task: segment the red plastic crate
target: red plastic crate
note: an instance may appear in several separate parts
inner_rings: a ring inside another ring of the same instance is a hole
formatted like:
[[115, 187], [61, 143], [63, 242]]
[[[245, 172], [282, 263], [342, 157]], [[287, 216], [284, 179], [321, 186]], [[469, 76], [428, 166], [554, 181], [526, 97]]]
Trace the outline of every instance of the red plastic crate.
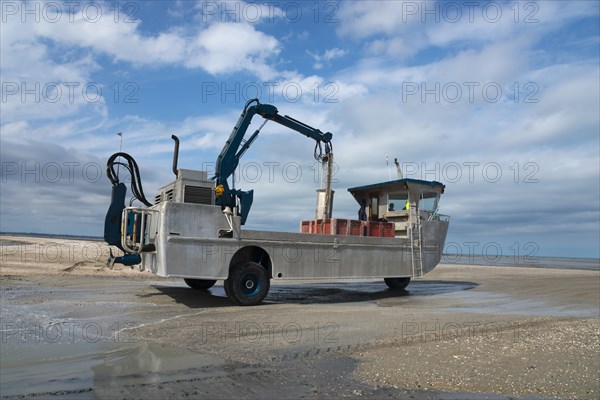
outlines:
[[318, 233], [326, 234], [347, 235], [348, 229], [348, 220], [342, 219], [325, 219], [322, 223], [322, 230]]
[[363, 236], [363, 221], [354, 220], [350, 220], [349, 223], [348, 234], [352, 236]]
[[369, 236], [378, 237], [382, 236], [381, 235], [381, 225], [382, 223], [378, 221], [369, 221], [368, 224], [369, 232]]
[[350, 220], [342, 219], [320, 219], [316, 220], [309, 220], [300, 222], [300, 233], [323, 234], [327, 234], [348, 235], [349, 230]]
[[363, 236], [370, 236], [369, 223], [369, 221], [361, 221], [362, 235]]
[[316, 219], [318, 220], [314, 220], [313, 232], [311, 233], [319, 234], [323, 234], [327, 231], [327, 227], [325, 225], [325, 221], [327, 220], [320, 219]]
[[301, 221], [300, 226], [300, 232], [303, 233], [312, 233], [312, 227], [314, 223], [314, 221], [310, 220], [308, 221]]
[[344, 235], [344, 236], [348, 235], [349, 225], [349, 220], [345, 219], [336, 219], [335, 222], [335, 233], [338, 235]]
[[333, 228], [335, 221], [335, 219], [324, 219], [323, 221], [322, 219], [321, 230], [317, 233], [326, 234], [332, 234], [333, 232]]
[[387, 222], [383, 222], [382, 224], [381, 222], [381, 236], [384, 237], [395, 237], [395, 227], [394, 223]]
[[[300, 221], [300, 233], [319, 234], [325, 234], [329, 235], [333, 234], [347, 236], [347, 235], [360, 236], [368, 236], [372, 222], [343, 219], [319, 219], [315, 220]], [[379, 232], [380, 228], [375, 228], [374, 232]], [[380, 224], [379, 222], [375, 222], [375, 224]]]

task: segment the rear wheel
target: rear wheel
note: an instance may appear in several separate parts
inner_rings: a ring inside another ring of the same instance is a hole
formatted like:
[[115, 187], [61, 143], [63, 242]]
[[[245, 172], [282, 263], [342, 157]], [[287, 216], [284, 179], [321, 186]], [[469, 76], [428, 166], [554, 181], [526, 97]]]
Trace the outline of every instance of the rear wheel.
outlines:
[[210, 288], [215, 285], [216, 281], [216, 280], [193, 279], [190, 278], [184, 278], [185, 283], [191, 288], [199, 290], [206, 290]]
[[225, 291], [229, 299], [238, 305], [245, 306], [257, 305], [262, 302], [268, 293], [270, 286], [270, 281], [266, 269], [261, 265], [255, 262], [245, 262], [235, 265], [230, 273], [229, 277], [225, 282]]
[[232, 292], [231, 286], [231, 282], [233, 282], [229, 279], [226, 279], [224, 282], [224, 289], [226, 296], [230, 299], [232, 299], [231, 290]]
[[390, 289], [401, 290], [405, 289], [408, 285], [410, 282], [411, 278], [409, 277], [405, 277], [403, 278], [385, 278], [384, 280], [386, 284]]

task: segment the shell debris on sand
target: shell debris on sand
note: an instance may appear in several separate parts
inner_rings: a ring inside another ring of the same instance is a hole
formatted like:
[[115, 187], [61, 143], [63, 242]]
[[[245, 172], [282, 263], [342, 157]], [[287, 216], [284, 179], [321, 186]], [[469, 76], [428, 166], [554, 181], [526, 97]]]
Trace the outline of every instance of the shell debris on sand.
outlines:
[[[491, 333], [487, 332], [475, 332], [466, 339], [440, 340], [436, 342], [424, 340], [397, 346], [398, 339], [383, 339], [378, 347], [364, 353], [357, 374], [374, 383], [439, 390], [525, 395], [551, 396], [581, 398], [596, 398], [600, 384], [600, 343], [598, 335], [600, 324], [599, 319], [539, 318], [518, 325], [518, 332]], [[402, 365], [398, 366], [398, 360], [402, 360]]]

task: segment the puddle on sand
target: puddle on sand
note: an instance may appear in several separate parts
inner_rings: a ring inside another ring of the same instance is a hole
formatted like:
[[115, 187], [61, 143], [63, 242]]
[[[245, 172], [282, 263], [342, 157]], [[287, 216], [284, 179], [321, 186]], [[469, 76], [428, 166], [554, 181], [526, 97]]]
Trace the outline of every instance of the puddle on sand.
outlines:
[[600, 318], [599, 309], [592, 304], [563, 303], [559, 304], [554, 303], [552, 298], [540, 296], [534, 299], [518, 299], [508, 294], [483, 291], [470, 291], [462, 293], [455, 293], [449, 294], [446, 298], [454, 302], [461, 300], [453, 306], [444, 308], [440, 311], [459, 312], [463, 312], [494, 315], [510, 315], [540, 317], [566, 317], [589, 318]]
[[0, 380], [2, 396], [13, 396], [24, 397], [44, 395], [76, 395], [77, 399], [95, 398], [103, 393], [115, 393], [115, 389], [127, 385], [142, 385], [182, 379], [208, 377], [224, 373], [224, 361], [208, 355], [180, 348], [155, 344], [139, 343], [123, 345], [123, 343], [99, 343], [95, 346], [88, 343], [71, 343], [55, 345], [45, 343], [37, 346], [27, 346], [24, 351], [4, 353], [2, 357]]
[[390, 299], [401, 297], [411, 298], [423, 296], [430, 296], [463, 291], [477, 287], [477, 283], [457, 281], [421, 281], [417, 280], [410, 283], [406, 290], [391, 290], [381, 281], [350, 281], [296, 285], [273, 285], [267, 298], [266, 302], [311, 304], [318, 303], [341, 303], [364, 302], [366, 306], [371, 301]]

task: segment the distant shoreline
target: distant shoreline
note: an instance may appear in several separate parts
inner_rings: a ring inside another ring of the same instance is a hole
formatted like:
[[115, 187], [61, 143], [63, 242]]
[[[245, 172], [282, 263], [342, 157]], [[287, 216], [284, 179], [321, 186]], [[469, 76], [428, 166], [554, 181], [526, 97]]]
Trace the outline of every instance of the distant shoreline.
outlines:
[[[475, 254], [443, 254], [440, 264], [489, 266], [510, 267], [510, 266], [536, 268], [565, 269], [600, 270], [600, 259], [594, 258], [565, 257], [545, 256], [535, 256], [529, 257], [522, 255], [516, 258], [510, 255], [502, 256], [486, 256]], [[103, 238], [99, 236], [90, 236], [59, 234], [29, 233], [13, 232], [0, 232], [0, 238], [4, 236], [31, 238], [35, 238], [75, 240], [81, 240], [97, 242], [103, 242]]]
[[79, 235], [57, 234], [33, 233], [11, 232], [0, 232], [0, 236], [11, 236], [16, 237], [20, 236], [24, 237], [41, 238], [50, 238], [63, 239], [80, 240], [101, 241], [105, 240], [100, 236], [87, 236]]

